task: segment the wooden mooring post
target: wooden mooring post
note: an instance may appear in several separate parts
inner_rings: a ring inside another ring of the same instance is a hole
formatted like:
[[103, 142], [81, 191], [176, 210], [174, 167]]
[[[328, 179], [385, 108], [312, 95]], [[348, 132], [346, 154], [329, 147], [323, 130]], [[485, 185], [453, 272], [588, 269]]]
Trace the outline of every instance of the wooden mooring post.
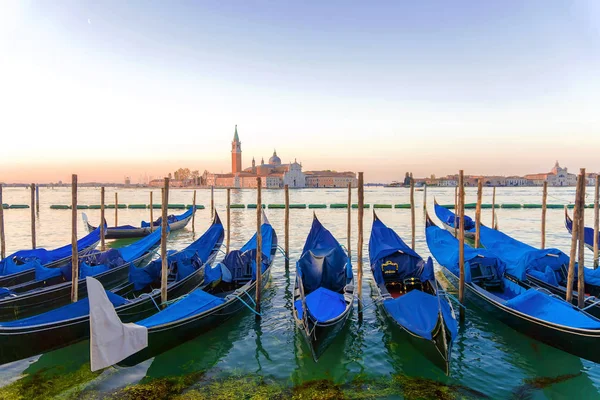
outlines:
[[285, 204], [284, 225], [284, 234], [285, 236], [284, 241], [285, 263], [285, 267], [286, 271], [289, 270], [289, 186], [286, 184], [284, 187], [284, 200]]
[[492, 220], [491, 225], [492, 229], [495, 229], [495, 206], [496, 192], [496, 188], [494, 185], [493, 189], [492, 202]]
[[261, 232], [262, 218], [262, 202], [261, 193], [262, 181], [261, 177], [257, 177], [257, 205], [256, 212], [257, 210], [256, 219], [257, 230], [256, 257], [256, 320], [260, 319], [261, 305], [262, 277], [262, 236]]
[[599, 259], [599, 244], [600, 238], [599, 234], [600, 222], [600, 211], [599, 207], [600, 195], [600, 176], [596, 176], [595, 186], [594, 205], [594, 229], [593, 260], [593, 265], [594, 269], [598, 269]]
[[476, 213], [475, 217], [476, 221], [475, 244], [476, 249], [480, 246], [481, 226], [481, 208], [482, 202], [483, 186], [483, 182], [481, 178], [478, 181], [477, 198], [476, 209]]
[[71, 237], [72, 251], [72, 276], [71, 299], [72, 302], [77, 302], [78, 300], [79, 261], [77, 241], [77, 185], [78, 187], [77, 179], [77, 175], [73, 173], [72, 178], [72, 233]]
[[167, 214], [168, 205], [169, 185], [169, 177], [164, 177], [164, 187], [162, 193], [162, 202], [161, 209], [162, 213], [161, 234], [161, 245], [160, 243], [161, 251], [161, 304], [163, 308], [166, 307], [167, 297], [168, 273], [167, 244], [167, 231], [168, 227]]
[[230, 202], [230, 188], [227, 188], [227, 208], [226, 212], [227, 222], [226, 245], [226, 254], [228, 254], [230, 250], [230, 248], [231, 218], [230, 213], [231, 213], [230, 208], [231, 203]]
[[[459, 170], [458, 195], [458, 228], [459, 250], [459, 302], [464, 305], [465, 275], [464, 250], [465, 241], [464, 228], [464, 201], [465, 197], [464, 192], [464, 170]], [[461, 322], [464, 322], [465, 318], [465, 314], [464, 307], [459, 307], [459, 317]], [[456, 225], [456, 217], [455, 219], [455, 227]]]
[[36, 237], [35, 216], [35, 190], [36, 186], [33, 182], [30, 187], [30, 194], [31, 200], [30, 198], [31, 206], [31, 231], [32, 245], [32, 249], [36, 249]]
[[573, 215], [573, 221], [571, 233], [571, 243], [570, 258], [567, 279], [566, 295], [565, 300], [569, 303], [573, 302], [572, 301], [573, 284], [575, 263], [578, 247], [579, 225], [579, 216], [580, 212], [579, 207], [579, 200], [581, 189], [581, 176], [577, 177], [575, 201]]
[[154, 192], [150, 191], [150, 229], [152, 233], [154, 228], [153, 209], [153, 193]]
[[547, 186], [548, 182], [545, 180], [543, 183], [542, 203], [542, 207], [541, 230], [541, 249], [545, 249], [546, 229], [546, 225], [547, 203]]
[[36, 185], [36, 212], [38, 213], [38, 217], [39, 217], [40, 205], [40, 198], [39, 189], [39, 185]]
[[415, 212], [414, 189], [414, 180], [411, 174], [410, 181], [410, 196], [411, 218], [411, 247], [414, 251], [415, 250], [415, 246], [416, 240], [415, 235], [416, 231], [415, 222]]
[[363, 310], [362, 293], [363, 264], [362, 260], [363, 254], [363, 227], [364, 205], [364, 173], [359, 171], [358, 176], [358, 228], [357, 259], [357, 281], [358, 307], [359, 317], [362, 317]]
[[214, 186], [215, 185], [211, 186], [211, 218], [214, 218], [214, 210], [215, 212], [214, 205]]
[[348, 188], [347, 211], [347, 250], [348, 256], [351, 260], [351, 219], [352, 207], [351, 209], [352, 201], [352, 182], [348, 183]]
[[3, 203], [2, 188], [2, 184], [0, 184], [0, 260], [4, 259], [6, 256], [6, 245], [5, 241], [4, 220], [4, 210]]
[[118, 194], [119, 193], [115, 192], [115, 227], [118, 226]]
[[454, 212], [455, 210], [454, 230], [454, 236], [458, 238], [458, 230], [457, 219], [459, 216], [459, 211], [458, 209], [459, 205], [459, 201], [458, 182], [455, 188], [455, 200], [454, 205], [455, 203]]
[[196, 199], [196, 190], [194, 190], [193, 195], [193, 202], [192, 206], [194, 211], [192, 215], [192, 232], [195, 233], [195, 217]]
[[105, 225], [105, 187], [103, 186], [101, 187], [100, 212], [100, 229], [101, 247], [101, 251], [105, 251], [105, 229], [104, 231]]
[[580, 168], [581, 184], [579, 200], [579, 207], [580, 211], [579, 218], [579, 234], [578, 241], [579, 239], [578, 254], [578, 307], [582, 309], [585, 307], [585, 279], [584, 272], [585, 260], [584, 258], [585, 252], [585, 197], [587, 180], [586, 177], [586, 168]]

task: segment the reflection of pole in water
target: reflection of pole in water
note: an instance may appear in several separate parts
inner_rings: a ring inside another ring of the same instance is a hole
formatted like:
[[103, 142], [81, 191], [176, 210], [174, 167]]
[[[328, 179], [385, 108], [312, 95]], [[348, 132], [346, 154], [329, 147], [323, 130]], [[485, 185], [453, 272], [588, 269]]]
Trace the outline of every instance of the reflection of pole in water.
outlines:
[[256, 373], [262, 372], [262, 366], [260, 362], [260, 353], [270, 362], [272, 361], [267, 352], [263, 347], [261, 338], [262, 336], [262, 329], [260, 320], [255, 320], [254, 328], [255, 332], [255, 345], [256, 343], [255, 357], [258, 368], [257, 367]]

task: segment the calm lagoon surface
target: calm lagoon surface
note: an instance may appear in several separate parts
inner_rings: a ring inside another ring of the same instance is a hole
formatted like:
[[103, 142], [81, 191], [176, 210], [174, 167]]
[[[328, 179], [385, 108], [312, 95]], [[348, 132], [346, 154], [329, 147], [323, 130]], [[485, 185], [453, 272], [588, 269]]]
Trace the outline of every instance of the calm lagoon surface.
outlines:
[[[242, 397], [273, 398], [311, 398], [311, 393], [334, 393], [329, 398], [466, 398], [515, 399], [600, 398], [600, 366], [558, 350], [522, 335], [468, 304], [465, 324], [461, 327], [452, 352], [451, 373], [448, 378], [403, 340], [402, 335], [389, 327], [372, 301], [372, 280], [368, 260], [368, 246], [373, 209], [366, 209], [364, 216], [363, 282], [364, 318], [359, 322], [356, 307], [347, 325], [317, 364], [313, 361], [300, 333], [296, 331], [292, 314], [292, 295], [295, 272], [294, 266], [310, 228], [313, 211], [343, 245], [347, 240], [347, 209], [290, 209], [290, 271], [286, 273], [284, 257], [278, 252], [262, 302], [263, 319], [257, 322], [253, 313], [246, 311], [211, 331], [132, 368], [110, 368], [98, 374], [89, 373], [89, 342], [84, 342], [46, 354], [0, 367], [0, 397], [26, 398], [30, 397], [96, 398], [109, 397], [138, 398], [184, 396], [200, 398], [209, 391], [212, 398]], [[40, 212], [36, 222], [38, 247], [54, 248], [71, 242], [71, 210], [50, 210], [50, 204], [70, 204], [71, 188], [40, 188]], [[536, 247], [540, 244], [541, 209], [497, 209], [500, 230]], [[31, 246], [30, 209], [9, 209], [4, 212], [7, 254]], [[210, 224], [210, 190], [198, 189], [197, 200], [207, 208], [196, 212], [195, 234], [191, 225], [170, 235], [168, 249], [182, 249], [203, 233]], [[231, 209], [231, 248], [237, 249], [254, 234], [256, 225], [256, 209]], [[347, 189], [290, 189], [290, 203], [316, 204], [347, 203]], [[570, 237], [565, 228], [562, 209], [547, 209], [547, 247], [556, 247], [569, 254]], [[379, 218], [410, 244], [411, 230], [409, 209], [377, 209]], [[410, 202], [408, 188], [365, 188], [365, 204], [397, 204]], [[496, 188], [496, 203], [541, 203], [541, 188]], [[416, 192], [416, 250], [424, 258], [430, 255], [425, 241], [423, 219], [423, 191]], [[454, 188], [427, 188], [427, 205], [433, 215], [433, 197], [441, 204], [454, 203]], [[149, 189], [120, 189], [119, 204], [149, 203]], [[149, 220], [149, 210], [119, 209], [118, 224], [139, 225], [140, 220]], [[548, 203], [567, 204], [574, 200], [575, 188], [549, 188]], [[30, 192], [23, 188], [5, 188], [3, 201], [9, 204], [28, 204]], [[278, 234], [280, 246], [284, 241], [284, 209], [266, 209], [268, 217]], [[193, 189], [171, 189], [168, 203], [192, 204]], [[78, 204], [99, 204], [100, 189], [83, 188], [78, 191]], [[231, 203], [256, 203], [256, 190], [231, 190]], [[216, 210], [226, 226], [226, 190], [215, 189]], [[282, 190], [263, 190], [263, 203], [284, 203]], [[352, 211], [352, 259], [356, 270], [357, 212]], [[79, 210], [86, 213], [93, 225], [99, 222], [100, 210]], [[476, 188], [467, 188], [467, 203], [476, 202]], [[491, 224], [491, 209], [483, 209], [482, 223]], [[492, 203], [492, 188], [484, 188], [484, 203]], [[107, 203], [114, 202], [114, 188], [107, 188]], [[109, 226], [114, 225], [114, 210], [106, 210]], [[586, 212], [587, 227], [592, 225], [592, 210]], [[79, 218], [79, 237], [85, 234], [83, 221]], [[586, 249], [586, 261], [591, 263], [592, 253]], [[160, 199], [160, 189], [154, 189], [154, 199]], [[592, 202], [592, 189], [588, 188], [588, 203]], [[353, 189], [353, 203], [358, 202]], [[175, 215], [184, 211], [170, 210]]]

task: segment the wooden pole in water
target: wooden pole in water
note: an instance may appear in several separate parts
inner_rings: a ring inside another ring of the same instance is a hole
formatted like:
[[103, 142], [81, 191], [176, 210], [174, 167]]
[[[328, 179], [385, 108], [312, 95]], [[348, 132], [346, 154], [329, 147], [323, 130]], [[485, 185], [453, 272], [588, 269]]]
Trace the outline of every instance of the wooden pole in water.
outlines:
[[352, 190], [352, 182], [348, 183], [348, 190], [347, 211], [347, 248], [348, 256], [351, 260], [351, 212]]
[[481, 211], [483, 184], [481, 177], [478, 181], [477, 199], [476, 208], [476, 222], [475, 243], [475, 247], [478, 248], [480, 244]]
[[36, 186], [33, 182], [30, 187], [31, 191], [31, 225], [32, 245], [32, 249], [36, 249], [36, 238], [35, 217], [35, 188]]
[[599, 260], [599, 243], [600, 239], [599, 235], [600, 221], [600, 211], [599, 207], [600, 193], [600, 175], [597, 174], [595, 184], [594, 209], [594, 235], [593, 254], [594, 252], [593, 263], [594, 269], [598, 268]]
[[[465, 269], [464, 256], [464, 245], [465, 241], [464, 228], [464, 170], [459, 170], [458, 197], [458, 219], [459, 259], [459, 303], [464, 304]], [[462, 323], [465, 319], [464, 307], [459, 307], [459, 316]], [[456, 224], [456, 218], [455, 220], [455, 226]]]
[[77, 237], [77, 175], [73, 173], [72, 178], [72, 247], [72, 276], [71, 299], [72, 302], [78, 302], [78, 290], [79, 270], [78, 266], [79, 262], [78, 256]]
[[284, 244], [285, 260], [285, 267], [287, 271], [289, 268], [289, 186], [286, 184], [284, 187], [285, 215], [284, 213], [284, 226], [285, 240]]
[[541, 233], [541, 249], [545, 249], [546, 229], [546, 221], [547, 199], [547, 182], [546, 179], [543, 183], [542, 206], [542, 210]]
[[228, 254], [230, 249], [230, 237], [231, 227], [230, 206], [230, 188], [227, 188], [227, 208], [226, 212], [227, 220], [227, 224], [226, 245], [226, 254]]
[[39, 215], [39, 198], [40, 198], [39, 191], [39, 185], [36, 185], [36, 211]]
[[105, 223], [105, 187], [101, 186], [101, 195], [100, 214], [101, 212], [100, 221], [100, 230], [101, 236], [100, 234], [101, 242], [101, 251], [105, 251], [105, 233], [104, 229]]
[[262, 218], [262, 202], [261, 193], [262, 181], [261, 177], [257, 177], [257, 209], [256, 221], [257, 227], [256, 260], [256, 319], [260, 319], [260, 313], [261, 309], [260, 304], [261, 299], [262, 281], [262, 236], [261, 232]]
[[458, 232], [457, 219], [459, 216], [459, 211], [458, 209], [459, 205], [458, 182], [456, 187], [455, 185], [455, 205], [454, 209], [455, 213], [454, 228], [454, 236], [458, 238]]
[[4, 211], [2, 195], [2, 184], [0, 184], [0, 260], [5, 258], [6, 254], [5, 243], [4, 220]]
[[363, 273], [362, 269], [363, 245], [363, 226], [364, 204], [364, 176], [363, 172], [359, 172], [358, 175], [358, 232], [357, 257], [357, 276], [358, 282], [357, 286], [358, 300], [358, 306], [359, 316], [362, 316], [363, 309], [362, 296], [362, 283]]
[[153, 193], [154, 192], [150, 191], [150, 229], [152, 233], [153, 231], [154, 222], [153, 215]]
[[169, 178], [165, 177], [164, 180], [164, 186], [162, 198], [162, 210], [161, 243], [161, 258], [162, 262], [161, 273], [161, 303], [163, 307], [166, 307], [167, 297], [167, 284], [168, 272], [167, 249], [167, 230], [168, 226], [167, 217], [168, 200], [169, 188]]
[[580, 211], [579, 218], [579, 226], [578, 267], [578, 308], [584, 308], [585, 304], [585, 283], [584, 270], [585, 262], [584, 258], [585, 246], [585, 201], [586, 183], [587, 185], [585, 168], [580, 168], [580, 174], [582, 178], [580, 191], [579, 204]]
[[215, 185], [211, 186], [211, 218], [214, 218], [214, 186]]
[[[192, 231], [195, 232], [195, 210], [194, 213], [192, 215]], [[193, 195], [193, 209], [195, 209], [196, 205], [196, 190], [194, 190]]]
[[410, 195], [411, 217], [411, 247], [414, 251], [415, 249], [415, 234], [416, 230], [415, 223], [415, 214], [414, 193], [414, 180], [411, 175], [410, 182]]
[[572, 301], [573, 284], [574, 274], [575, 261], [577, 252], [577, 242], [579, 234], [579, 202], [581, 178], [579, 175], [577, 178], [576, 193], [573, 217], [572, 232], [571, 245], [569, 266], [567, 279], [566, 298], [565, 298], [567, 302], [571, 303]]
[[494, 185], [493, 189], [492, 208], [492, 221], [491, 225], [492, 229], [495, 229], [495, 202], [496, 192], [496, 188]]
[[115, 227], [118, 226], [118, 194], [119, 193], [115, 192]]

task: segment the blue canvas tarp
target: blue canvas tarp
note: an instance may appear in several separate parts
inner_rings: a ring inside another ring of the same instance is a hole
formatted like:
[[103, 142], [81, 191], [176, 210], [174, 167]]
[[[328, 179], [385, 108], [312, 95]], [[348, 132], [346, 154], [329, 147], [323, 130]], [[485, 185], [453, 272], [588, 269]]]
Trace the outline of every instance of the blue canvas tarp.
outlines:
[[[451, 233], [434, 225], [431, 225], [426, 228], [426, 239], [430, 250], [437, 262], [451, 271], [455, 275], [459, 277], [458, 241]], [[496, 270], [498, 278], [502, 276], [506, 267], [503, 261], [498, 258], [495, 254], [485, 249], [479, 248], [475, 248], [465, 245], [464, 248], [464, 254], [465, 266], [478, 263], [486, 266], [490, 266]], [[470, 276], [470, 268], [465, 267], [465, 280], [467, 283], [471, 281]]]
[[517, 240], [499, 231], [491, 229], [481, 225], [481, 242], [483, 246], [494, 254], [506, 264], [506, 272], [522, 280], [526, 280], [526, 274], [531, 270], [535, 270], [545, 273], [548, 266], [556, 273], [556, 277], [559, 282], [562, 278], [559, 272], [563, 266], [568, 266], [569, 262], [569, 257], [559, 250], [550, 248], [541, 250], [533, 247]]
[[404, 327], [417, 335], [428, 339], [432, 339], [432, 332], [437, 322], [439, 315], [439, 303], [437, 297], [418, 290], [413, 290], [408, 293], [395, 299], [388, 300], [383, 302], [384, 307], [392, 317], [395, 320]]
[[307, 295], [321, 287], [337, 292], [341, 291], [346, 284], [348, 273], [348, 267], [351, 271], [351, 266], [346, 254], [337, 241], [329, 231], [323, 227], [319, 220], [315, 217], [304, 247], [302, 255], [297, 263], [297, 270], [302, 280], [305, 292]]
[[[585, 227], [584, 230], [584, 240], [585, 244], [591, 247], [595, 246], [594, 245], [594, 229], [590, 227]], [[570, 218], [566, 218], [565, 223], [567, 229], [571, 234], [572, 230], [572, 221]], [[600, 236], [596, 239], [599, 243], [600, 241]]]
[[406, 278], [411, 277], [418, 277], [423, 281], [433, 279], [433, 264], [430, 260], [426, 264], [419, 255], [404, 243], [394, 230], [389, 228], [381, 221], [376, 217], [373, 222], [369, 244], [369, 254], [371, 267], [375, 281], [379, 284], [384, 283], [384, 269], [387, 277], [392, 277], [396, 281], [401, 281]]
[[[334, 292], [323, 287], [322, 286], [305, 297], [306, 305], [311, 316], [318, 322], [325, 322], [340, 316], [345, 310], [347, 305], [342, 294]], [[297, 311], [299, 320], [303, 318], [303, 313], [302, 300], [297, 300], [295, 303], [295, 308]]]
[[570, 304], [560, 299], [553, 297], [534, 289], [529, 289], [524, 293], [513, 298], [506, 302], [506, 306], [536, 318], [565, 326], [587, 329], [600, 329], [600, 320], [587, 315], [580, 311]]
[[[435, 213], [438, 218], [447, 225], [451, 227], [455, 227], [456, 215], [451, 211], [441, 206], [436, 203], [434, 206]], [[465, 214], [464, 219], [464, 223], [465, 231], [473, 232], [475, 229], [475, 224], [473, 220]]]
[[165, 309], [154, 315], [138, 322], [136, 324], [148, 327], [148, 328], [169, 323], [202, 313], [218, 306], [225, 302], [224, 298], [217, 297], [200, 289], [196, 289], [188, 295]]
[[[176, 222], [181, 221], [191, 216], [196, 210], [195, 206], [189, 209], [184, 213], [179, 215], [171, 215], [167, 216], [167, 223], [170, 224]], [[162, 223], [162, 217], [159, 217], [155, 222], [154, 220], [153, 226], [160, 226]], [[141, 225], [142, 228], [149, 227], [152, 225], [148, 222], [142, 220]]]
[[[21, 250], [12, 254], [0, 261], [0, 276], [8, 275], [24, 271], [35, 267], [35, 261], [38, 261], [42, 265], [51, 263], [72, 256], [72, 245], [70, 244], [53, 250], [47, 250], [43, 248], [39, 248], [30, 250]], [[77, 246], [79, 252], [92, 246], [100, 240], [100, 228], [98, 228], [77, 241]]]
[[[126, 262], [130, 262], [135, 260], [139, 258], [147, 252], [159, 242], [161, 237], [161, 230], [159, 229], [147, 236], [128, 246], [118, 249], [122, 258]], [[169, 228], [167, 226], [167, 233], [169, 232]]]

